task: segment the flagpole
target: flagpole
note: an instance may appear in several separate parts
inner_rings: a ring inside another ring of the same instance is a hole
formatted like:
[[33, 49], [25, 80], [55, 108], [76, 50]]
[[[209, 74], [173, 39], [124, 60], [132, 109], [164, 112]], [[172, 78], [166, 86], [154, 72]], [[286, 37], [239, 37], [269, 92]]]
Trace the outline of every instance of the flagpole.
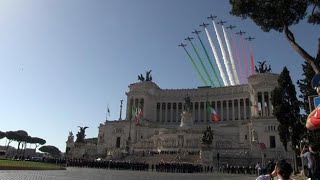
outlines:
[[127, 142], [127, 148], [128, 154], [130, 154], [130, 150], [131, 138], [131, 126], [132, 116], [133, 102], [131, 105], [131, 99], [130, 102], [131, 106], [129, 110], [130, 111], [129, 114], [129, 130]]
[[107, 105], [106, 118], [106, 122], [108, 119], [108, 114], [109, 106]]
[[[207, 114], [206, 119], [207, 126], [209, 124], [208, 117], [208, 102], [209, 104], [208, 97], [208, 91], [206, 94], [206, 109], [207, 113], [205, 114]], [[210, 120], [210, 117], [209, 118]]]

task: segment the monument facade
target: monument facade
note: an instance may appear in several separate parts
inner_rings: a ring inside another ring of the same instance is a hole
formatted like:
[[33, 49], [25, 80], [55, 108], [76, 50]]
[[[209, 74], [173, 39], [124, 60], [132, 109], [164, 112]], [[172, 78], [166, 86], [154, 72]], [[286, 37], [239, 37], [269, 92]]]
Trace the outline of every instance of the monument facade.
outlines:
[[[125, 154], [129, 155], [139, 152], [150, 152], [154, 153], [169, 152], [180, 152], [197, 153], [201, 154], [201, 139], [206, 128], [210, 126], [213, 131], [213, 138], [211, 150], [213, 157], [218, 153], [220, 157], [261, 159], [261, 157], [267, 159], [274, 159], [283, 158], [287, 155], [280, 141], [277, 130], [278, 122], [272, 113], [273, 109], [271, 102], [271, 92], [277, 85], [278, 74], [268, 73], [260, 73], [252, 75], [248, 79], [248, 83], [240, 85], [224, 87], [200, 87], [192, 89], [162, 89], [155, 83], [151, 80], [130, 84], [127, 94], [126, 115], [125, 120], [107, 121], [100, 125], [97, 139], [95, 156], [103, 158], [114, 157]], [[207, 111], [207, 102], [217, 111], [219, 119], [218, 123], [213, 121]], [[135, 112], [139, 110], [143, 112], [141, 117], [137, 118]], [[72, 149], [73, 142], [68, 141], [66, 146]], [[91, 142], [91, 150], [94, 145]], [[79, 154], [72, 157], [82, 156]]]

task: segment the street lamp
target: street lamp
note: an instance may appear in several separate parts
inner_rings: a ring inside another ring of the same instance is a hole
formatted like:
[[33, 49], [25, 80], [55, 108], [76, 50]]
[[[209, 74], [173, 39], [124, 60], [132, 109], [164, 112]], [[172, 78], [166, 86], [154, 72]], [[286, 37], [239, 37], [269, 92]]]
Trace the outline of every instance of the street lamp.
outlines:
[[295, 173], [297, 169], [296, 163], [296, 160], [294, 148], [293, 143], [293, 129], [290, 125], [288, 129], [288, 130], [290, 134], [291, 145], [292, 151], [292, 159], [294, 170]]
[[[301, 138], [300, 145], [300, 151], [301, 153], [304, 147], [302, 147], [302, 142], [305, 146], [306, 143], [309, 143], [309, 140], [305, 138], [303, 138], [302, 140]], [[304, 173], [304, 157], [301, 157], [302, 171], [302, 175], [306, 175]]]

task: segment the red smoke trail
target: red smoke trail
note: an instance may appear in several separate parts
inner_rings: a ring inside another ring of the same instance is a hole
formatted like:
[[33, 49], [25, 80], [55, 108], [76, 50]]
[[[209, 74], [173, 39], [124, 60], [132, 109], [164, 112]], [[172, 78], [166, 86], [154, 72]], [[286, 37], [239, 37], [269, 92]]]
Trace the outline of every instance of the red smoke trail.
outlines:
[[251, 66], [252, 70], [251, 68], [252, 72], [252, 75], [255, 74], [254, 67], [255, 67], [254, 62], [254, 58], [253, 51], [252, 42], [251, 41], [249, 42], [250, 52]]
[[249, 75], [248, 70], [248, 65], [246, 51], [244, 38], [242, 36], [240, 37], [242, 42], [242, 47], [244, 59], [244, 63], [246, 72], [246, 79], [247, 79]]
[[240, 78], [241, 78], [240, 83], [240, 84], [244, 82], [244, 78], [242, 72], [241, 63], [240, 59], [239, 52], [236, 40], [235, 34], [233, 32], [232, 36], [232, 40], [234, 48], [236, 52], [236, 58], [238, 66], [238, 70]]

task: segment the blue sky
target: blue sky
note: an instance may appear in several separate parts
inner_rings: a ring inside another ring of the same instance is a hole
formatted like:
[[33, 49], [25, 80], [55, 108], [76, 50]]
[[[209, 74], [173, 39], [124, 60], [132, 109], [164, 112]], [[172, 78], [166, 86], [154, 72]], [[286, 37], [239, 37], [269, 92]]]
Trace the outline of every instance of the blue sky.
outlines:
[[[184, 51], [177, 46], [188, 36], [192, 36], [191, 32], [203, 22], [207, 22], [206, 17], [213, 14], [233, 25], [237, 25], [237, 31], [242, 30], [255, 37], [253, 46], [256, 62], [265, 60], [272, 65], [273, 72], [279, 73], [285, 65], [289, 68], [294, 82], [302, 77], [301, 65], [304, 61], [290, 46], [283, 34], [275, 32], [265, 33], [249, 20], [242, 20], [229, 14], [231, 8], [227, 1], [214, 1], [206, 0], [198, 1], [186, 0], [164, 1], [146, 0], [97, 0], [93, 1], [81, 0], [50, 0], [46, 1], [32, 0], [24, 1], [12, 0], [0, 1], [0, 116], [2, 124], [0, 130], [4, 131], [24, 129], [32, 136], [42, 137], [47, 140], [47, 144], [54, 145], [64, 152], [68, 132], [72, 131], [76, 134], [78, 125], [91, 127], [86, 131], [87, 137], [96, 137], [98, 133], [98, 125], [105, 121], [106, 108], [108, 104], [111, 112], [111, 119], [118, 119], [120, 100], [123, 99], [125, 104], [129, 84], [137, 82], [137, 75], [148, 70], [152, 70], [153, 81], [163, 89], [194, 88], [202, 84], [197, 74]], [[315, 56], [319, 31], [319, 27], [303, 23], [291, 28], [297, 40], [311, 55]], [[200, 48], [198, 41], [194, 41], [195, 45]], [[207, 41], [202, 32], [201, 39]], [[208, 29], [213, 36], [212, 26]], [[0, 143], [5, 144], [4, 138]]]

